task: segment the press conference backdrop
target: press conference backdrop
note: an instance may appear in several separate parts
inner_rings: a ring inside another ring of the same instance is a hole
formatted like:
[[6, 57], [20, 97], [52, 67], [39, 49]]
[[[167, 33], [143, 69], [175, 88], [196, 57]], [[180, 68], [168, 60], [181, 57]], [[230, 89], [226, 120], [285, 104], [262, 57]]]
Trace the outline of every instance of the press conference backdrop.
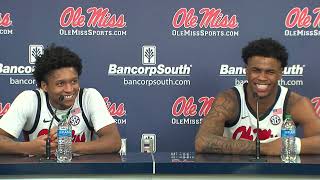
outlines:
[[84, 66], [80, 81], [82, 87], [93, 87], [98, 89], [105, 99], [106, 105], [117, 122], [122, 138], [127, 138], [127, 151], [140, 151], [140, 139], [142, 134], [151, 133], [157, 135], [157, 151], [194, 151], [194, 138], [197, 130], [218, 92], [244, 82], [245, 78], [244, 65], [241, 58], [241, 50], [249, 41], [263, 37], [272, 37], [285, 45], [289, 52], [289, 66], [284, 70], [283, 78], [279, 83], [309, 97], [318, 115], [320, 114], [319, 56], [320, 38], [320, 8], [318, 0], [310, 1], [273, 0], [265, 1], [246, 0], [238, 1], [184, 1], [180, 0], [170, 1], [143, 0], [99, 1], [67, 1], [33, 0], [23, 1], [1, 0], [0, 5], [0, 90], [0, 116], [6, 113], [15, 97], [23, 90], [37, 88], [31, 74], [34, 68], [35, 56], [41, 54], [44, 48], [52, 43], [68, 47], [82, 58]]

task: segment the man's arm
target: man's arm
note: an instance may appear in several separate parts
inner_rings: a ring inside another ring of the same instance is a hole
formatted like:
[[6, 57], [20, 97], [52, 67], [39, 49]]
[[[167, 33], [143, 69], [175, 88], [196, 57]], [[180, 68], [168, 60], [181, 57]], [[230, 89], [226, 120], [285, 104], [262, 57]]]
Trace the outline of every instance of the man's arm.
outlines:
[[[298, 123], [303, 129], [303, 137], [301, 140], [301, 149], [300, 154], [320, 154], [320, 120], [318, 116], [317, 116], [309, 99], [296, 93], [292, 92], [289, 97], [287, 108], [287, 113], [291, 114], [293, 119], [296, 124]], [[281, 138], [276, 140], [269, 143], [261, 144], [261, 148], [262, 154], [271, 155], [280, 155], [281, 147]]]
[[234, 91], [230, 89], [224, 92], [217, 97], [212, 105], [210, 112], [208, 113], [200, 127], [195, 140], [195, 149], [197, 153], [211, 153], [234, 154], [255, 154], [255, 143], [251, 141], [243, 140], [234, 140], [223, 137], [224, 127], [225, 122], [230, 120], [234, 120], [239, 112], [239, 104], [238, 106], [236, 95]]
[[302, 126], [303, 130], [303, 137], [301, 140], [301, 154], [319, 154], [320, 152], [320, 119], [316, 114], [312, 105], [309, 99], [300, 95], [296, 93], [291, 93], [288, 103], [288, 111], [292, 116], [293, 120], [297, 123]]
[[[47, 135], [45, 135], [41, 136], [34, 140], [29, 142], [21, 142], [15, 141], [15, 138], [8, 133], [2, 129], [0, 127], [0, 154], [15, 154], [34, 155], [41, 155], [45, 154], [45, 142], [47, 138]], [[57, 145], [55, 144], [57, 143], [52, 142], [51, 145], [52, 149], [55, 149]]]
[[105, 153], [109, 153], [118, 152], [121, 146], [121, 142], [119, 133], [115, 122], [111, 124], [106, 126], [100, 129], [97, 133], [99, 137], [95, 140], [94, 141], [86, 142], [73, 143], [72, 148], [73, 153], [82, 154], [92, 154]]

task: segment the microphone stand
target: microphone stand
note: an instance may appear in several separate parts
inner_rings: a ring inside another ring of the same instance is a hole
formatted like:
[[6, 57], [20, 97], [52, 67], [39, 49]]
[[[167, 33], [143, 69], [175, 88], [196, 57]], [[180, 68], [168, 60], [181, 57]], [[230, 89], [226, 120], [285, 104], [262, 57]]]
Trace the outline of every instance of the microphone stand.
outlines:
[[256, 123], [257, 129], [257, 135], [255, 140], [256, 144], [256, 151], [255, 158], [250, 159], [251, 162], [266, 162], [267, 160], [260, 157], [260, 145], [259, 130], [260, 132], [259, 123], [260, 119], [259, 114], [259, 100], [260, 98], [255, 92], [254, 97], [258, 98], [257, 99], [256, 104], [256, 115], [257, 125]]
[[55, 109], [53, 116], [50, 122], [50, 124], [48, 130], [47, 138], [46, 143], [46, 159], [49, 160], [50, 160], [51, 150], [50, 142], [51, 140], [50, 133], [52, 124], [54, 119], [56, 115], [57, 109]]
[[51, 158], [51, 144], [50, 146], [51, 139], [50, 134], [51, 128], [53, 121], [56, 116], [57, 109], [56, 108], [53, 114], [49, 125], [47, 137], [46, 141], [45, 150], [46, 150], [45, 154], [45, 158], [40, 158], [40, 162], [56, 162], [52, 159]]
[[[54, 118], [56, 117], [57, 108], [56, 108], [53, 114], [49, 125], [47, 137], [46, 142], [46, 147], [45, 145], [46, 152], [45, 159], [39, 159], [43, 162], [52, 162], [55, 160], [51, 159], [51, 146], [50, 144], [51, 140], [50, 133]], [[60, 103], [61, 102], [64, 100], [64, 96], [60, 96], [59, 99]]]

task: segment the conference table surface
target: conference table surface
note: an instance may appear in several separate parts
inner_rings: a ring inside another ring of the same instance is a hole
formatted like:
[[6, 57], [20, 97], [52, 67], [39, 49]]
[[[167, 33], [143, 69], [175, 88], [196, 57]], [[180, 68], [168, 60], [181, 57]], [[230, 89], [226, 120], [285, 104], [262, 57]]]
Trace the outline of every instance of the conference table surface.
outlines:
[[253, 161], [254, 156], [234, 155], [208, 154], [197, 154], [193, 152], [158, 152], [154, 154], [150, 154], [137, 152], [130, 152], [123, 156], [116, 154], [84, 155], [74, 157], [71, 163], [57, 163], [54, 161], [43, 161], [38, 157], [33, 157], [13, 155], [0, 155], [0, 175], [15, 175], [52, 174], [285, 174], [293, 175], [297, 174], [312, 175], [320, 175], [320, 156], [316, 155], [305, 155], [298, 157], [296, 163], [283, 163], [278, 156], [261, 157], [264, 161], [259, 162]]

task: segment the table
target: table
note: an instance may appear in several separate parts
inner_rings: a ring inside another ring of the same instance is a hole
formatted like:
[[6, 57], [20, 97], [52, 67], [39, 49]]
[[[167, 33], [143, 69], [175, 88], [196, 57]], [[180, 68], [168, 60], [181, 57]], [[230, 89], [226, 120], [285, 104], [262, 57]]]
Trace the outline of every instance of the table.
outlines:
[[31, 157], [12, 155], [0, 155], [0, 178], [7, 178], [28, 179], [39, 178], [43, 179], [48, 178], [85, 178], [95, 179], [112, 177], [114, 179], [183, 179], [185, 180], [189, 178], [206, 179], [218, 178], [227, 179], [254, 179], [270, 179], [297, 178], [305, 179], [316, 178], [320, 178], [320, 156], [316, 155], [308, 155], [300, 156], [297, 163], [286, 164], [281, 162], [280, 157], [277, 156], [263, 157], [268, 161], [264, 162], [250, 162], [253, 156], [233, 155], [205, 154], [196, 154], [193, 152], [158, 152], [154, 154], [147, 154], [136, 152], [130, 152], [125, 156], [121, 156], [117, 154], [86, 155], [74, 157], [71, 163], [41, 162], [38, 157]]
[[267, 161], [263, 162], [252, 162], [253, 156], [237, 155], [206, 154], [196, 154], [193, 152], [161, 152], [155, 154], [155, 173], [158, 174], [270, 174], [303, 175], [320, 175], [320, 156], [316, 155], [307, 155], [301, 156], [297, 158], [298, 163], [282, 163], [279, 156], [274, 156], [262, 157]]
[[121, 156], [117, 154], [86, 155], [74, 157], [71, 163], [56, 163], [55, 161], [49, 162], [45, 162], [41, 161], [39, 157], [32, 157], [12, 155], [0, 155], [0, 175], [16, 175], [49, 174], [53, 175], [62, 174], [134, 174], [132, 173], [141, 174], [152, 174], [153, 170], [153, 163], [152, 158], [149, 154], [137, 153], [129, 153], [125, 156]]

